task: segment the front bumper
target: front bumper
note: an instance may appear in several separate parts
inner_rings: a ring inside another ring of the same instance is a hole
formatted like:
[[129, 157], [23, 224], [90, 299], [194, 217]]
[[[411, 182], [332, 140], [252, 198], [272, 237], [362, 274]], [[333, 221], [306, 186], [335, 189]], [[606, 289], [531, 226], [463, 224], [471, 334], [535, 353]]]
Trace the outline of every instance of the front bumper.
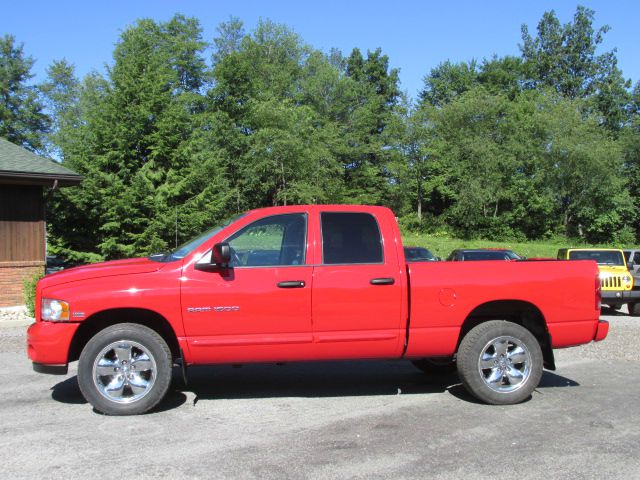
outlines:
[[620, 291], [611, 291], [603, 290], [601, 292], [602, 304], [606, 305], [617, 306], [621, 306], [628, 303], [636, 302], [640, 302], [640, 290]]
[[34, 363], [33, 370], [43, 373], [61, 373], [63, 369], [67, 367], [68, 363], [69, 348], [74, 335], [79, 326], [79, 323], [36, 322], [29, 327], [27, 331], [27, 350], [28, 356]]

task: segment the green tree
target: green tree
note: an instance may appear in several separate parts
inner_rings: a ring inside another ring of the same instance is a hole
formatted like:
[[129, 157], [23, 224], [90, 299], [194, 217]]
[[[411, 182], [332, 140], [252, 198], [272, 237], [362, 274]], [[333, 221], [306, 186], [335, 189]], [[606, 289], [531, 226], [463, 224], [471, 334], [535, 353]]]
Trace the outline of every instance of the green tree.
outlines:
[[559, 102], [555, 101], [546, 105], [549, 115], [547, 126], [549, 143], [545, 153], [547, 165], [546, 171], [549, 184], [554, 192], [562, 220], [564, 231], [567, 235], [578, 235], [592, 242], [603, 242], [613, 240], [617, 232], [630, 222], [633, 214], [631, 198], [626, 188], [626, 181], [623, 175], [623, 165], [619, 142], [612, 140], [600, 126], [596, 118], [584, 118], [579, 105], [569, 101]]
[[240, 50], [242, 39], [246, 36], [244, 29], [243, 22], [238, 18], [233, 16], [226, 22], [222, 22], [216, 29], [218, 36], [213, 39], [215, 50], [212, 57], [214, 64], [219, 63], [225, 56]]
[[28, 83], [34, 76], [31, 72], [34, 62], [31, 57], [25, 56], [22, 44], [16, 44], [15, 38], [11, 35], [6, 35], [0, 39], [0, 136], [16, 144], [33, 151], [43, 151], [43, 137], [49, 127], [50, 119], [44, 112], [37, 88]]
[[[296, 159], [299, 152], [291, 129], [298, 126], [295, 122], [297, 116], [301, 115], [298, 105], [293, 102], [297, 81], [301, 76], [304, 62], [310, 50], [296, 34], [286, 27], [269, 21], [261, 21], [251, 35], [246, 35], [239, 41], [240, 24], [223, 24], [219, 30], [221, 36], [213, 40], [217, 47], [217, 60], [213, 72], [216, 84], [208, 95], [214, 100], [210, 108], [221, 122], [219, 147], [225, 149], [228, 153], [225, 167], [234, 190], [238, 210], [267, 205], [285, 204], [291, 201], [290, 188], [295, 177], [300, 173], [297, 164], [304, 158]], [[236, 32], [231, 34], [233, 48], [229, 47], [229, 31]]]
[[47, 136], [47, 150], [56, 157], [63, 160], [65, 148], [70, 147], [73, 140], [71, 135], [74, 130], [80, 127], [80, 107], [79, 103], [80, 87], [80, 82], [75, 76], [73, 66], [64, 59], [52, 63], [47, 70], [47, 80], [39, 86], [43, 96], [43, 102], [51, 116], [52, 121], [50, 130]]
[[623, 153], [624, 163], [624, 171], [628, 188], [634, 203], [634, 212], [632, 226], [635, 233], [636, 237], [640, 236], [640, 137], [640, 82], [637, 82], [633, 91], [632, 100], [629, 107], [629, 112], [631, 120], [629, 125], [623, 130], [620, 141]]
[[344, 105], [348, 112], [341, 127], [345, 140], [338, 157], [344, 168], [347, 197], [357, 203], [386, 204], [390, 194], [390, 177], [388, 168], [393, 154], [391, 147], [395, 141], [391, 126], [396, 120], [397, 107], [400, 96], [398, 70], [390, 68], [388, 56], [382, 54], [381, 50], [369, 51], [366, 60], [358, 49], [354, 49], [346, 60], [346, 96], [348, 100]]
[[424, 78], [424, 88], [419, 94], [420, 102], [440, 107], [450, 102], [458, 96], [469, 90], [478, 84], [478, 79], [477, 62], [473, 60], [469, 62], [462, 62], [454, 64], [448, 60], [431, 69], [429, 74]]
[[[86, 177], [80, 188], [69, 189], [58, 206], [61, 220], [53, 231], [52, 241], [63, 249], [96, 252], [112, 258], [163, 250], [175, 243], [175, 208], [195, 199], [202, 193], [193, 183], [193, 174], [209, 175], [220, 163], [215, 151], [203, 156], [203, 150], [210, 149], [199, 136], [199, 130], [209, 128], [202, 120], [204, 113], [204, 99], [200, 92], [207, 81], [207, 68], [202, 55], [207, 44], [202, 40], [200, 26], [196, 20], [178, 15], [165, 24], [143, 19], [123, 32], [114, 52], [114, 62], [108, 69], [107, 79], [95, 74], [85, 79], [79, 90], [78, 108], [80, 120], [75, 128], [69, 123], [61, 126], [59, 136], [70, 139], [61, 145], [66, 163]], [[210, 215], [208, 223], [216, 222], [222, 208], [216, 205], [203, 211]], [[198, 218], [197, 225], [187, 225], [182, 231], [190, 233], [205, 222]], [[69, 224], [83, 216], [85, 220], [80, 227]], [[215, 184], [223, 189], [224, 181]]]
[[428, 166], [431, 189], [427, 196], [445, 198], [449, 203], [442, 213], [461, 235], [490, 237], [521, 236], [538, 238], [558, 232], [599, 242], [612, 240], [632, 219], [631, 200], [625, 185], [620, 147], [599, 124], [597, 117], [584, 117], [583, 100], [569, 100], [550, 92], [522, 92], [512, 99], [503, 93], [492, 93], [480, 86], [466, 92], [443, 107], [423, 106], [424, 139], [430, 159]]
[[617, 66], [617, 59], [615, 49], [598, 55], [597, 50], [609, 28], [608, 24], [595, 30], [593, 26], [595, 11], [578, 5], [572, 22], [562, 25], [553, 10], [545, 13], [537, 26], [537, 37], [530, 36], [527, 25], [522, 25], [522, 45], [520, 46], [530, 82], [533, 87], [544, 86], [555, 89], [558, 93], [570, 99], [589, 98], [593, 109], [602, 115], [604, 123], [611, 129], [618, 130], [626, 120], [624, 110], [629, 99], [628, 94], [629, 82], [622, 77], [622, 73]]

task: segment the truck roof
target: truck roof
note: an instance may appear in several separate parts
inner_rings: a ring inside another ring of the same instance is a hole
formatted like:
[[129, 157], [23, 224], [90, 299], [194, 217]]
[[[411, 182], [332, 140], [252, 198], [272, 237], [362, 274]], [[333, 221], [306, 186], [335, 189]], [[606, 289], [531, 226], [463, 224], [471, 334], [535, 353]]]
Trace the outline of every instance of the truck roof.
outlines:
[[387, 212], [391, 212], [390, 208], [381, 206], [341, 204], [306, 204], [300, 205], [277, 206], [252, 209], [247, 212], [266, 212], [270, 211], [282, 213], [290, 212], [311, 211], [332, 211], [377, 212], [383, 211]]

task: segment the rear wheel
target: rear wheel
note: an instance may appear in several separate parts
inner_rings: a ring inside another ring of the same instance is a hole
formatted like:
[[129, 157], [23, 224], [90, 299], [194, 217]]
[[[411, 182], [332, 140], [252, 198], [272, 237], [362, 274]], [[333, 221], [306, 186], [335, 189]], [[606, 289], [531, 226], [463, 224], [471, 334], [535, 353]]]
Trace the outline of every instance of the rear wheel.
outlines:
[[460, 345], [457, 357], [458, 373], [466, 389], [473, 395], [486, 403], [503, 405], [519, 403], [528, 398], [539, 383], [543, 369], [543, 359], [540, 346], [536, 338], [525, 328], [515, 323], [499, 320], [482, 323], [471, 330], [463, 339]]
[[78, 367], [78, 381], [80, 389], [86, 399], [97, 410], [108, 415], [130, 415], [144, 413], [158, 404], [166, 394], [171, 381], [171, 353], [164, 339], [153, 330], [138, 324], [124, 323], [111, 326], [97, 333], [85, 346], [80, 356]]

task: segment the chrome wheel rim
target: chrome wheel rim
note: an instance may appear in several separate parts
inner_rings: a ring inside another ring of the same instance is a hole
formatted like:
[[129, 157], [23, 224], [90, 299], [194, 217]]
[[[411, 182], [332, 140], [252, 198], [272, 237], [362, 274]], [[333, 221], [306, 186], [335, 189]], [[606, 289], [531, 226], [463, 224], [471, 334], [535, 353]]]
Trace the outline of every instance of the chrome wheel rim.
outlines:
[[531, 372], [531, 355], [523, 342], [513, 336], [502, 336], [489, 341], [482, 350], [478, 362], [478, 370], [485, 384], [492, 390], [499, 393], [509, 393], [518, 390], [527, 382]]
[[117, 403], [126, 404], [140, 400], [150, 392], [155, 382], [157, 369], [155, 359], [148, 349], [139, 343], [127, 340], [121, 340], [109, 344], [97, 355], [93, 367], [93, 381], [100, 394], [109, 400]]

